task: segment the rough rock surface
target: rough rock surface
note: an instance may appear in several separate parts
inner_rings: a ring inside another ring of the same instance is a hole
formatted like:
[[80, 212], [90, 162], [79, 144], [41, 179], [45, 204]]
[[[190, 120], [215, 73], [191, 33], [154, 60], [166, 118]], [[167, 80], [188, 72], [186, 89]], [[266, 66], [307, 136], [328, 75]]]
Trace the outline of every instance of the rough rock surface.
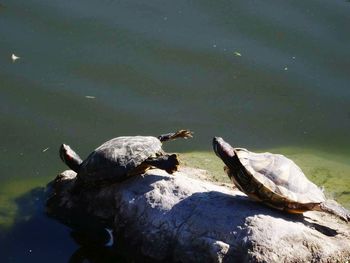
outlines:
[[71, 195], [69, 191], [75, 179], [75, 172], [66, 170], [52, 182], [53, 195], [47, 203], [48, 213], [69, 224], [76, 215], [86, 214], [94, 216], [114, 229], [115, 235], [122, 235], [129, 245], [139, 249], [144, 254], [156, 260], [171, 262], [347, 262], [350, 258], [350, 225], [343, 222], [325, 213], [313, 212], [304, 213], [304, 216], [286, 214], [249, 200], [245, 195], [236, 190], [204, 181], [191, 178], [184, 173], [195, 173], [195, 170], [187, 169], [172, 176], [162, 170], [151, 170], [144, 176], [133, 177], [122, 183], [111, 185], [98, 189], [86, 189], [77, 196]]

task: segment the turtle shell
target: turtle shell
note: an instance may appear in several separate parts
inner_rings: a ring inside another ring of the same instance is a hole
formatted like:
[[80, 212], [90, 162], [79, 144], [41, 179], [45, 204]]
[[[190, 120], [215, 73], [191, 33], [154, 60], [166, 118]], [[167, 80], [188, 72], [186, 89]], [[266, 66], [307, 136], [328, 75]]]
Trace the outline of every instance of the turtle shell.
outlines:
[[79, 180], [86, 182], [108, 181], [109, 179], [113, 179], [113, 181], [121, 181], [148, 158], [162, 153], [161, 143], [160, 140], [152, 136], [124, 136], [115, 138], [114, 138], [104, 143], [92, 152], [83, 162], [80, 167], [78, 175]]
[[[250, 174], [255, 181], [255, 187], [262, 185], [261, 190], [259, 190], [260, 196], [264, 194], [262, 201], [271, 200], [278, 200], [282, 202], [290, 202], [303, 204], [312, 203], [320, 203], [325, 201], [324, 193], [316, 185], [309, 181], [300, 168], [291, 160], [280, 154], [273, 154], [268, 152], [264, 153], [254, 153], [242, 148], [236, 148], [235, 152], [241, 164], [245, 169], [248, 174]], [[244, 185], [240, 186], [244, 189]]]

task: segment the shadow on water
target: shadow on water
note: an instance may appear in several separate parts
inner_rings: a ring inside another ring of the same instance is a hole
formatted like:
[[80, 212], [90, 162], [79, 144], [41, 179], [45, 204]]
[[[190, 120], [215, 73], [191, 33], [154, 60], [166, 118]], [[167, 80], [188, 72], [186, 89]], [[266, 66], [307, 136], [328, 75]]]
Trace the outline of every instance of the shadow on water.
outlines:
[[45, 213], [45, 202], [47, 198], [46, 188], [38, 187], [19, 197], [15, 201], [18, 208], [14, 225], [8, 229], [0, 229], [0, 250], [1, 252], [0, 261], [5, 263], [16, 262], [70, 262], [74, 263], [81, 262], [130, 262], [130, 260], [125, 258], [120, 251], [112, 248], [96, 245], [93, 242], [100, 237], [98, 232], [94, 232], [96, 236], [91, 235], [87, 228], [72, 230], [64, 225], [48, 217]]
[[47, 218], [44, 213], [45, 189], [38, 187], [19, 197], [15, 201], [18, 208], [14, 224], [8, 229], [1, 229], [0, 240], [2, 253], [1, 254], [1, 262], [65, 262], [70, 257], [68, 256], [75, 246], [68, 236], [69, 230], [65, 227]]

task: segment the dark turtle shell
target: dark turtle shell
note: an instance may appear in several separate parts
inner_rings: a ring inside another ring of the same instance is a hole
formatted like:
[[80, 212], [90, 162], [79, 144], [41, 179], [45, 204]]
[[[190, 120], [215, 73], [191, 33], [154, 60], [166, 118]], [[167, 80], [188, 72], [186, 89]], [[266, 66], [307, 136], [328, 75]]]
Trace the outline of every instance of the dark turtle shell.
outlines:
[[114, 181], [122, 181], [127, 176], [136, 168], [143, 163], [146, 159], [163, 153], [161, 146], [163, 145], [160, 140], [152, 136], [126, 136], [114, 138], [104, 143], [92, 152], [83, 162], [80, 167], [78, 175], [78, 179], [84, 182], [90, 182], [107, 181], [110, 179]]

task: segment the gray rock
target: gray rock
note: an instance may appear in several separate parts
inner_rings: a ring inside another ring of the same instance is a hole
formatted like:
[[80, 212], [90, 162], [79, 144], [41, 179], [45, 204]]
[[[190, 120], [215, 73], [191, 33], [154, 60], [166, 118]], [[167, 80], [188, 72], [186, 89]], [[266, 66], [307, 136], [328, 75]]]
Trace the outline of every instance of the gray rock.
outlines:
[[[52, 182], [53, 195], [47, 203], [48, 212], [68, 224], [72, 222], [74, 217], [82, 211], [99, 219], [113, 228], [118, 235], [122, 235], [129, 245], [139, 249], [144, 254], [156, 260], [180, 262], [346, 262], [350, 260], [350, 226], [325, 213], [309, 212], [299, 215], [286, 214], [249, 200], [246, 196], [237, 190], [206, 181], [194, 179], [196, 169], [187, 169], [172, 176], [161, 170], [151, 170], [144, 176], [136, 176], [122, 183], [111, 185], [98, 189], [87, 189], [75, 197], [68, 192], [75, 180], [75, 172], [66, 170]], [[203, 170], [198, 170], [199, 175], [203, 175]], [[191, 173], [191, 178], [184, 173]]]

